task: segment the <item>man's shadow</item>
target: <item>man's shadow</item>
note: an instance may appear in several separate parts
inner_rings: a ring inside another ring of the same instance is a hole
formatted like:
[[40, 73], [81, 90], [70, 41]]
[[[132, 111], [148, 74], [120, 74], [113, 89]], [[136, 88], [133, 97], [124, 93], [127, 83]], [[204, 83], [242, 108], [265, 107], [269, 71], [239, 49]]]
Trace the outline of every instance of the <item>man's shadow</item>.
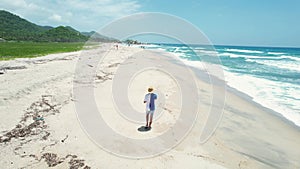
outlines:
[[137, 130], [141, 132], [146, 132], [151, 130], [151, 127], [142, 126], [137, 129]]

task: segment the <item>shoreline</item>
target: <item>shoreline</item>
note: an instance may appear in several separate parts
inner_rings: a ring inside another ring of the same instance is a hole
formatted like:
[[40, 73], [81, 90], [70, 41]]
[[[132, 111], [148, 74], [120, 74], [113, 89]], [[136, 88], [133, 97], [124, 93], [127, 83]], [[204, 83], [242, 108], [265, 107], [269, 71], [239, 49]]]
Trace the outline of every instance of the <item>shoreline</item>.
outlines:
[[[225, 106], [225, 112], [228, 111], [222, 116], [227, 118], [228, 113], [234, 115], [238, 115], [243, 117], [242, 121], [249, 123], [252, 125], [256, 124], [250, 119], [255, 119], [262, 121], [257, 124], [267, 125], [273, 129], [264, 130], [260, 132], [260, 136], [266, 141], [263, 142], [270, 142], [269, 138], [263, 138], [265, 134], [270, 135], [269, 131], [270, 132], [275, 132], [274, 134], [280, 130], [282, 130], [281, 127], [285, 129], [282, 132], [286, 130], [290, 130], [292, 135], [297, 133], [299, 138], [299, 127], [297, 126], [277, 112], [273, 112], [273, 110], [265, 107], [251, 99], [251, 97], [246, 94], [235, 89], [231, 87], [226, 84], [226, 91], [227, 95], [226, 104], [231, 102], [231, 98], [239, 99], [239, 102], [245, 102], [239, 106], [239, 103], [231, 103], [232, 107]], [[192, 68], [196, 69], [198, 78], [200, 78], [203, 82], [207, 82], [205, 83], [210, 85], [208, 76], [205, 70], [197, 69], [193, 67]], [[263, 145], [256, 140], [252, 140], [253, 144], [263, 149], [269, 146], [268, 144], [273, 145], [269, 143], [265, 145]], [[229, 128], [224, 126], [223, 125], [224, 121], [228, 121], [223, 118], [216, 132], [217, 133], [221, 132], [219, 130], [223, 128]], [[254, 155], [249, 155], [243, 154], [253, 159], [258, 160], [255, 156], [260, 155], [256, 152], [252, 152], [250, 151], [249, 154], [256, 154]], [[243, 147], [241, 142], [237, 142], [233, 140], [231, 140], [232, 143], [236, 142], [236, 144], [246, 152], [249, 151]], [[159, 50], [154, 51], [162, 54], [167, 53], [175, 57], [172, 53]], [[273, 164], [266, 162], [269, 161], [261, 160], [267, 165], [273, 166]], [[243, 105], [248, 106], [251, 110], [246, 109], [248, 108], [242, 109], [242, 108]], [[219, 85], [217, 82], [219, 79], [215, 77], [212, 77], [218, 79], [216, 80], [217, 84], [211, 84], [214, 85]], [[266, 154], [261, 158], [268, 158]], [[252, 129], [246, 129], [250, 131], [249, 132], [253, 133]], [[279, 149], [275, 151], [282, 151], [280, 147]], [[237, 121], [233, 121], [234, 123], [239, 122]], [[274, 124], [271, 123], [276, 121], [276, 123]], [[268, 120], [265, 123], [264, 120]], [[289, 135], [285, 137], [290, 137]], [[279, 142], [275, 144], [280, 144]], [[243, 133], [240, 134], [243, 135]], [[248, 140], [243, 140], [246, 141]]]
[[227, 89], [234, 94], [238, 96], [242, 99], [244, 99], [248, 102], [268, 113], [273, 116], [278, 118], [295, 129], [300, 131], [300, 126], [297, 125], [293, 122], [286, 118], [280, 113], [261, 104], [253, 100], [253, 98], [245, 93], [227, 85]]
[[[253, 98], [244, 91], [242, 91], [230, 86], [226, 83], [229, 83], [225, 81], [225, 88], [230, 92], [249, 102], [253, 104], [253, 106], [259, 107], [265, 111], [279, 118], [284, 122], [290, 125], [295, 128], [295, 129], [300, 130], [300, 126], [299, 126], [292, 121], [287, 118], [281, 113], [264, 105], [258, 102], [253, 100]], [[197, 68], [199, 67], [189, 65], [183, 62], [186, 61], [180, 58], [174, 58], [179, 60], [187, 66], [193, 69], [197, 72], [198, 72], [197, 76], [207, 83], [210, 83], [208, 77], [203, 77], [206, 76], [208, 75], [202, 71], [206, 70], [205, 69]], [[174, 53], [165, 51], [161, 49], [157, 50], [158, 49], [147, 49], [145, 50], [153, 51], [159, 53], [167, 53], [171, 55], [171, 57], [177, 57]], [[217, 77], [213, 75], [210, 75], [214, 78], [218, 80], [222, 81], [224, 80], [221, 80]], [[216, 85], [218, 84], [213, 84]]]

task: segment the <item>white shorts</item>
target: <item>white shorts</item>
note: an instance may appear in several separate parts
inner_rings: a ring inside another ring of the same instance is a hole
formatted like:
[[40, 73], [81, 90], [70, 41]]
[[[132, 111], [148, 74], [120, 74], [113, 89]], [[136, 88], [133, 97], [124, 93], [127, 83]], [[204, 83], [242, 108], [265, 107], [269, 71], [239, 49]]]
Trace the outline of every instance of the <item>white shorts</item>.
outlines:
[[147, 112], [146, 110], [146, 115], [151, 114], [149, 115], [153, 115], [154, 114], [154, 110], [148, 110]]

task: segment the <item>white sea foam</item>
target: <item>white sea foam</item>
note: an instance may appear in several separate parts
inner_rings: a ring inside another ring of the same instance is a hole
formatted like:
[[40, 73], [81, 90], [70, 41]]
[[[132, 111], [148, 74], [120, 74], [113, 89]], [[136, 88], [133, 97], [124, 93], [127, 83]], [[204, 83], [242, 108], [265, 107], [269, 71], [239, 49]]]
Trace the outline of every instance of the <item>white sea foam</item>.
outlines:
[[197, 68], [198, 69], [205, 70], [205, 64], [204, 66], [203, 62], [197, 61], [191, 61], [183, 59], [181, 61], [187, 65], [193, 67]]
[[199, 47], [195, 47], [192, 49], [199, 50], [205, 50], [207, 48]]
[[286, 55], [278, 56], [258, 56], [248, 55], [236, 54], [225, 52], [227, 53], [220, 53], [217, 55], [222, 56], [229, 56], [231, 58], [239, 58], [254, 59], [267, 59], [276, 60], [285, 59], [289, 59], [297, 61], [300, 61], [300, 58], [298, 57]]
[[183, 57], [188, 58], [184, 53], [180, 53], [168, 52], [171, 54], [177, 57], [178, 58]]
[[196, 49], [193, 50], [193, 51], [198, 54], [201, 55], [201, 54], [205, 54], [213, 56], [218, 56], [218, 52], [211, 50]]
[[[170, 52], [164, 51], [170, 54], [172, 56], [174, 56], [174, 58], [179, 60], [185, 64], [185, 65], [197, 68], [197, 69], [206, 70], [208, 66], [209, 67], [220, 67], [220, 66], [208, 63], [204, 63], [200, 61], [194, 61], [188, 60], [189, 56], [188, 56], [184, 53], [174, 52]], [[183, 58], [187, 58], [188, 59], [183, 59]]]
[[254, 53], [261, 54], [265, 52], [256, 50], [251, 50], [237, 49], [225, 49], [225, 51], [232, 52], [248, 53]]
[[[300, 86], [294, 85], [287, 83], [270, 81], [270, 80], [258, 78], [248, 75], [243, 75], [235, 73], [230, 72], [226, 69], [223, 68], [225, 76], [225, 81], [226, 79], [228, 85], [252, 97], [254, 101], [260, 104], [281, 114], [285, 118], [291, 121], [296, 125], [300, 126], [300, 103], [298, 104], [295, 103], [295, 99], [300, 95]], [[208, 63], [204, 63], [199, 61], [189, 61], [183, 59], [182, 61], [187, 65], [203, 70], [207, 71], [207, 67], [216, 67], [221, 68], [217, 65]]]
[[300, 72], [300, 63], [287, 61], [286, 62], [282, 61], [278, 61], [264, 60], [255, 60], [256, 63], [263, 64], [269, 66], [275, 67], [283, 69], [292, 70]]
[[282, 55], [287, 53], [277, 52], [268, 52], [268, 54], [273, 55]]
[[228, 85], [238, 90], [243, 92], [252, 97], [254, 101], [281, 114], [281, 115], [294, 123], [300, 127], [300, 103], [295, 103], [295, 98], [299, 97], [300, 93], [300, 85], [294, 85], [287, 83], [270, 81], [270, 80], [258, 78], [248, 75], [243, 75], [226, 71], [225, 70], [225, 75]]
[[229, 56], [231, 58], [246, 58], [251, 59], [249, 58], [256, 59], [280, 59], [280, 57], [276, 57], [260, 56], [244, 55], [240, 54], [226, 53], [220, 53], [219, 56]]
[[155, 47], [159, 47], [159, 45], [151, 44], [148, 44], [144, 45], [140, 45], [142, 46], [154, 48]]
[[237, 58], [242, 57], [247, 55], [242, 55], [244, 56], [240, 55], [231, 53], [220, 53], [217, 55], [222, 56], [228, 56], [232, 58]]
[[297, 61], [300, 61], [300, 58], [298, 57], [291, 56], [285, 55], [279, 56], [282, 58], [286, 58]]
[[176, 47], [174, 51], [172, 52], [180, 53], [184, 53], [188, 51], [192, 51], [192, 50], [187, 48], [183, 49], [180, 47]]
[[133, 44], [130, 46], [134, 47], [138, 47], [138, 48], [142, 47], [151, 48], [159, 48], [160, 46], [159, 45], [151, 44]]

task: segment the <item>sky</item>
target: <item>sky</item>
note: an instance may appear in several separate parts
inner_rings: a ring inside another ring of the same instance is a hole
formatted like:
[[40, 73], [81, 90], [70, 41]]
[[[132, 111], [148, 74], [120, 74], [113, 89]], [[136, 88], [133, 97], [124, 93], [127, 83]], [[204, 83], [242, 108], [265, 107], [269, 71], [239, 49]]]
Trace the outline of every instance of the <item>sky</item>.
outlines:
[[209, 39], [214, 45], [232, 45], [251, 46], [300, 47], [300, 22], [298, 21], [300, 17], [300, 0], [274, 0], [270, 1], [254, 0], [183, 0], [179, 1], [171, 0], [1, 0], [0, 8], [11, 12], [39, 25], [47, 25], [52, 26], [67, 25], [71, 26], [80, 31], [85, 31], [98, 30], [115, 19], [136, 13], [145, 12], [160, 12], [170, 14], [182, 18], [191, 23], [201, 30]]

